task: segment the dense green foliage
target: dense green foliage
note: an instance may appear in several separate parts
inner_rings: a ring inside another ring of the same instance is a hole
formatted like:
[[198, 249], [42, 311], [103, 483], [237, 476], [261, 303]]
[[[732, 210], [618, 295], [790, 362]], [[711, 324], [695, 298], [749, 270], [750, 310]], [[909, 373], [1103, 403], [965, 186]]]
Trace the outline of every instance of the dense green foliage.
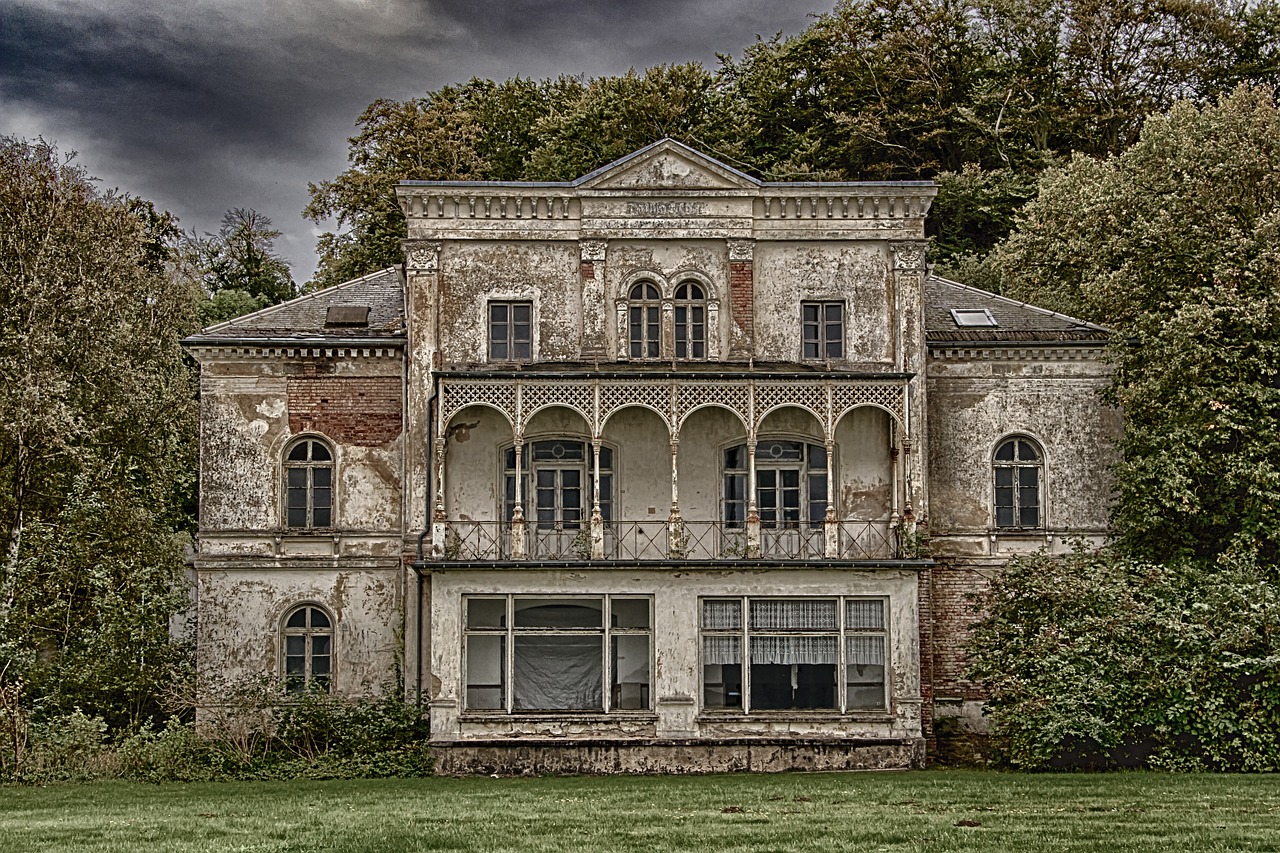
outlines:
[[1029, 198], [1038, 172], [1076, 151], [1095, 156], [1119, 153], [1134, 141], [1147, 114], [1168, 109], [1181, 97], [1207, 103], [1240, 81], [1276, 82], [1280, 67], [1280, 10], [1275, 1], [1127, 0], [843, 0], [800, 34], [759, 41], [712, 72], [692, 63], [587, 80], [474, 80], [403, 101], [377, 100], [356, 120], [360, 131], [350, 139], [349, 168], [334, 179], [313, 184], [305, 215], [317, 222], [336, 218], [338, 229], [321, 236], [316, 284], [332, 284], [398, 262], [405, 225], [392, 191], [398, 180], [571, 180], [662, 137], [676, 138], [766, 180], [860, 180], [937, 178], [942, 186], [930, 224], [936, 259], [984, 254], [1008, 232], [1014, 210]]
[[98, 191], [84, 173], [50, 146], [0, 138], [0, 549], [0, 692], [19, 691], [50, 716], [83, 704], [115, 724], [135, 723], [157, 712], [157, 694], [183, 664], [182, 650], [169, 641], [169, 617], [186, 604], [181, 541], [175, 534], [191, 526], [196, 406], [191, 373], [179, 350], [178, 339], [194, 327], [197, 292], [164, 270], [165, 242], [172, 233], [172, 220], [137, 200]]
[[1062, 567], [1044, 557], [1018, 563], [996, 582], [974, 647], [975, 673], [993, 686], [992, 715], [1016, 762], [1034, 767], [1067, 760], [1102, 763], [1131, 760], [1223, 768], [1274, 769], [1280, 765], [1280, 435], [1280, 116], [1271, 89], [1242, 87], [1213, 106], [1184, 102], [1146, 123], [1140, 140], [1120, 155], [1100, 160], [1080, 156], [1045, 177], [1010, 238], [992, 254], [987, 266], [1010, 294], [1109, 325], [1114, 330], [1111, 356], [1116, 368], [1112, 397], [1126, 413], [1112, 549], [1098, 554], [1078, 553]]
[[217, 233], [201, 235], [194, 231], [182, 235], [171, 253], [175, 273], [196, 279], [206, 296], [200, 305], [200, 325], [204, 326], [230, 319], [284, 301], [298, 294], [286, 261], [275, 251], [275, 242], [281, 235], [269, 218], [251, 209], [233, 208], [225, 213]]

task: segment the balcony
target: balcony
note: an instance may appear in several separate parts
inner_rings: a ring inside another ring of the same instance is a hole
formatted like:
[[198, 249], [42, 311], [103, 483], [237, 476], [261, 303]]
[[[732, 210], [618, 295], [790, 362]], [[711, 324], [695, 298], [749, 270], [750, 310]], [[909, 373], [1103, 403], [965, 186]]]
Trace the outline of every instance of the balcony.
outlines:
[[448, 521], [439, 526], [441, 545], [432, 548], [432, 560], [442, 562], [529, 561], [601, 561], [624, 562], [659, 561], [725, 561], [750, 560], [799, 561], [819, 560], [866, 561], [913, 559], [920, 555], [908, 552], [899, 526], [890, 521], [830, 521], [820, 524], [779, 527], [715, 521], [662, 521], [602, 522], [594, 532], [590, 524], [545, 526], [524, 522]]

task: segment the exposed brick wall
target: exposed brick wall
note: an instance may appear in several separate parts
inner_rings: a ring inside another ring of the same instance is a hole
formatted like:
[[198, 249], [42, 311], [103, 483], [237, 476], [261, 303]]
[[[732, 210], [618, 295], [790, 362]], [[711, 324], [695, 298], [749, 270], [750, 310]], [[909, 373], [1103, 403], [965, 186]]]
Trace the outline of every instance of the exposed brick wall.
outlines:
[[290, 428], [293, 433], [314, 430], [340, 443], [362, 446], [382, 446], [396, 439], [402, 431], [402, 397], [400, 380], [395, 377], [357, 377], [304, 376], [288, 378], [288, 407]]
[[926, 569], [918, 574], [918, 592], [921, 696], [922, 700], [921, 713], [922, 730], [926, 741], [927, 753], [932, 756], [936, 750], [936, 742], [933, 729], [933, 613], [932, 590], [932, 570]]
[[731, 312], [735, 324], [750, 338], [753, 334], [754, 303], [753, 298], [753, 261], [735, 261], [730, 263], [730, 290]]
[[986, 699], [978, 684], [964, 678], [966, 662], [964, 647], [970, 634], [969, 627], [979, 617], [971, 596], [987, 589], [991, 575], [996, 569], [989, 565], [974, 565], [961, 562], [939, 563], [932, 570], [932, 637], [933, 655], [932, 666], [933, 694], [938, 697], [977, 700]]
[[580, 261], [580, 277], [584, 280], [589, 280], [594, 278], [594, 263], [591, 261]]

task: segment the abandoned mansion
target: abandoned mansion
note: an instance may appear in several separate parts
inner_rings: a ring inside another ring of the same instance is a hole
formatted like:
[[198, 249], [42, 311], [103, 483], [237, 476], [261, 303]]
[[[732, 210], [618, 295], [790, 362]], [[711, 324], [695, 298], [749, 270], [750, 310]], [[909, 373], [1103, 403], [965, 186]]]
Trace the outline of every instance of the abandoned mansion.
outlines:
[[438, 772], [602, 772], [919, 766], [950, 732], [981, 728], [981, 690], [964, 679], [964, 644], [974, 593], [1013, 555], [1105, 535], [1120, 418], [1098, 395], [1108, 383], [1103, 328], [930, 275], [923, 225], [936, 189], [931, 182], [775, 183], [760, 181], [684, 145], [665, 139], [569, 183], [402, 182], [395, 190], [408, 225], [403, 264], [205, 329], [184, 342], [201, 367], [200, 533], [195, 557], [198, 666], [211, 703], [218, 685], [268, 675], [289, 691], [315, 689], [353, 697], [399, 689], [425, 709]]

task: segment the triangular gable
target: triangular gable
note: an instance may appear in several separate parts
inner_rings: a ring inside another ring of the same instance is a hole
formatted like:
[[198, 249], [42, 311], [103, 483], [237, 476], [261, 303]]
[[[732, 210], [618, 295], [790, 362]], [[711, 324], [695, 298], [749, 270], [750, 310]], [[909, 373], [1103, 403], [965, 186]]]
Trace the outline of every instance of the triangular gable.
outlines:
[[757, 189], [760, 185], [759, 181], [686, 145], [671, 139], [663, 139], [588, 174], [573, 183], [578, 189], [609, 190], [671, 189], [676, 190]]

